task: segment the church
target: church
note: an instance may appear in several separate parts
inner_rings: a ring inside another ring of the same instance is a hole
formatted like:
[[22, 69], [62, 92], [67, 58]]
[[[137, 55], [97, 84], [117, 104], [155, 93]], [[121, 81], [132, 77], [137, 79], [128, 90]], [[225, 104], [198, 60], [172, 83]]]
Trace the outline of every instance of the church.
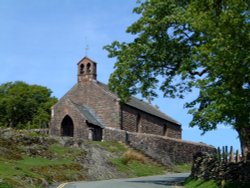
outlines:
[[181, 124], [152, 105], [135, 97], [131, 97], [130, 100], [125, 103], [121, 103], [117, 94], [110, 91], [107, 85], [97, 80], [97, 63], [93, 61], [88, 57], [84, 57], [77, 65], [77, 83], [53, 106], [51, 112], [50, 135], [74, 137], [89, 140], [93, 140], [98, 141], [103, 140], [103, 132], [105, 129], [122, 130], [128, 132], [141, 133], [155, 135], [159, 135], [165, 137], [177, 139], [181, 139]]

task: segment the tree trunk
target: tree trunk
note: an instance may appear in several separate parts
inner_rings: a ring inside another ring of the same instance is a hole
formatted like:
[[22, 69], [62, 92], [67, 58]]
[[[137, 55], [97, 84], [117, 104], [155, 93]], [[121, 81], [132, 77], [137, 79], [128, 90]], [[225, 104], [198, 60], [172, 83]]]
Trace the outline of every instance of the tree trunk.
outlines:
[[242, 127], [240, 128], [238, 128], [237, 131], [238, 132], [241, 146], [242, 156], [244, 161], [250, 161], [250, 130], [248, 128]]

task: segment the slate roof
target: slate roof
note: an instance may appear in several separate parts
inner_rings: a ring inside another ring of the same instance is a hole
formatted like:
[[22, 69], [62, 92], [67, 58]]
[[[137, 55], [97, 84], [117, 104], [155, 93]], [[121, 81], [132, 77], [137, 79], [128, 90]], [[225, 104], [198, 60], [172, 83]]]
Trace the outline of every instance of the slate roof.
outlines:
[[[181, 125], [180, 123], [164, 113], [159, 110], [155, 107], [148, 103], [144, 102], [144, 101], [132, 96], [128, 102], [125, 103], [130, 106], [145, 112], [149, 114], [153, 115], [168, 121], [176, 124]], [[108, 85], [105, 84], [98, 81], [97, 84], [103, 88], [104, 90], [117, 97], [118, 98], [117, 94], [114, 93], [110, 91]]]
[[102, 128], [104, 128], [103, 124], [101, 122], [97, 117], [97, 115], [95, 115], [93, 111], [85, 106], [76, 104], [71, 101], [74, 106], [82, 113], [89, 123], [96, 125]]

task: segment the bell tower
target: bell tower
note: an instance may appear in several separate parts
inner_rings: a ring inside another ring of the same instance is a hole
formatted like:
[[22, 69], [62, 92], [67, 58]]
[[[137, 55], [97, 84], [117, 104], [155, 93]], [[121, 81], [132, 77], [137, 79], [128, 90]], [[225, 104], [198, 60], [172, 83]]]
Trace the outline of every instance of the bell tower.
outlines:
[[96, 75], [97, 69], [97, 63], [93, 61], [87, 57], [85, 57], [77, 64], [78, 68], [78, 83], [83, 82], [89, 81], [92, 80], [96, 80], [97, 74]]

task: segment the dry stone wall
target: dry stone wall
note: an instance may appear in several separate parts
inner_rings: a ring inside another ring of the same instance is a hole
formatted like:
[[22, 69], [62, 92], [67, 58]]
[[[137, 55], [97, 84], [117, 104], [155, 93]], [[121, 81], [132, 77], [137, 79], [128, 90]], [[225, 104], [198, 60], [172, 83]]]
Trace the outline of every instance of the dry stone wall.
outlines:
[[236, 163], [230, 162], [226, 162], [220, 159], [219, 159], [217, 155], [212, 155], [208, 153], [204, 152], [199, 152], [194, 156], [194, 160], [192, 170], [191, 177], [195, 179], [212, 180], [210, 179], [216, 180], [219, 184], [223, 179], [227, 182], [250, 182], [250, 162], [240, 162]]
[[134, 133], [116, 129], [110, 128], [105, 128], [103, 134], [103, 140], [114, 140], [123, 142], [140, 151], [160, 162], [165, 165], [170, 165], [174, 163], [191, 163], [193, 159], [194, 154], [198, 152], [205, 151], [209, 153], [217, 152], [215, 148], [204, 144], [189, 142], [184, 141], [179, 139], [175, 139], [156, 135], [139, 133]]

